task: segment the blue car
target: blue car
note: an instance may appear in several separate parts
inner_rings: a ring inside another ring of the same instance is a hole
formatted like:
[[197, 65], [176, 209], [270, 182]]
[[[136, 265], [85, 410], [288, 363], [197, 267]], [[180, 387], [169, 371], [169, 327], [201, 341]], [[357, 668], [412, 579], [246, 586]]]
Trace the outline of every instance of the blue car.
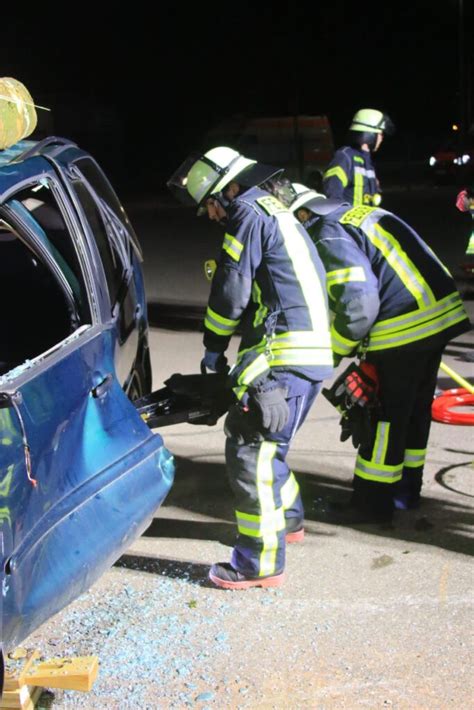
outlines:
[[0, 632], [3, 653], [13, 648], [42, 623], [86, 590], [149, 525], [155, 512], [171, 488], [175, 465], [159, 434], [151, 432], [132, 401], [150, 395], [152, 382], [148, 341], [148, 329], [140, 247], [132, 227], [112, 187], [92, 156], [69, 141], [52, 137], [39, 142], [24, 141], [0, 153], [0, 286], [2, 319], [0, 357]]

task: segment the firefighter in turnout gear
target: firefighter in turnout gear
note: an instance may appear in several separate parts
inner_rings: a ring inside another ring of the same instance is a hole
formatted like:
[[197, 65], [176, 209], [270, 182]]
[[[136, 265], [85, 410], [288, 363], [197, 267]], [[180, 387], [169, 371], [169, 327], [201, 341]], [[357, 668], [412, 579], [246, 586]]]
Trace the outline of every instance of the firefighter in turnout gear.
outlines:
[[447, 342], [470, 329], [469, 321], [451, 275], [433, 252], [411, 227], [392, 213], [379, 208], [364, 206], [353, 207], [330, 200], [301, 185], [293, 185], [298, 194], [291, 208], [310, 235], [326, 268], [326, 285], [332, 318], [332, 341], [336, 360], [356, 355], [371, 369], [371, 377], [377, 382], [380, 414], [367, 439], [359, 445], [354, 474], [353, 492], [348, 511], [366, 522], [391, 521], [394, 508], [405, 509], [418, 507], [431, 420], [431, 408], [442, 352]]
[[336, 152], [323, 177], [323, 192], [329, 198], [347, 202], [353, 206], [362, 205], [379, 206], [382, 200], [379, 183], [375, 173], [371, 155], [379, 149], [385, 134], [391, 135], [394, 131], [394, 126], [390, 118], [381, 112], [373, 109], [361, 109], [354, 115], [349, 131], [349, 145], [339, 148]]
[[225, 420], [227, 470], [235, 499], [238, 535], [230, 562], [211, 566], [210, 579], [219, 587], [238, 589], [257, 586], [277, 586], [282, 583], [285, 563], [285, 543], [302, 540], [304, 512], [297, 482], [286, 462], [289, 446], [294, 435], [303, 422], [325, 378], [332, 377], [333, 366], [324, 270], [313, 243], [290, 211], [270, 193], [259, 186], [280, 171], [245, 158], [230, 148], [218, 147], [185, 162], [169, 182], [169, 186], [184, 185], [201, 212], [226, 227], [221, 253], [213, 279], [204, 325], [204, 365], [215, 372], [226, 366], [225, 352], [233, 335], [240, 329], [241, 340], [237, 361], [229, 374], [236, 399]]

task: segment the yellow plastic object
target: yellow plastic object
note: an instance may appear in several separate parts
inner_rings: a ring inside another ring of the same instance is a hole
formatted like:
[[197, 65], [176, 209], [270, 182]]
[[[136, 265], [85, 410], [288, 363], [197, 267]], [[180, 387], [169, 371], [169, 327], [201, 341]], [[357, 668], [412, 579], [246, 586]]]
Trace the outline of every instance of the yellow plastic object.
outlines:
[[204, 272], [207, 280], [212, 281], [215, 272], [217, 267], [217, 264], [215, 260], [206, 260], [204, 264]]
[[447, 365], [442, 361], [440, 365], [440, 369], [453, 379], [458, 385], [466, 390], [469, 394], [474, 394], [474, 387], [466, 380], [453, 370]]
[[37, 124], [37, 116], [35, 106], [32, 97], [26, 88], [22, 83], [15, 79], [6, 77], [0, 78], [0, 149], [2, 150], [10, 147], [19, 141], [32, 134]]

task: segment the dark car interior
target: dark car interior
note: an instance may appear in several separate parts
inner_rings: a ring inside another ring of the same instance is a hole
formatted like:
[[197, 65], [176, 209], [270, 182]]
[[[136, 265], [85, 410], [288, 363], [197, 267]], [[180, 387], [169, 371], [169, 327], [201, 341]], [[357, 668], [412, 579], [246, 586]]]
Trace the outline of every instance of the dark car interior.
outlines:
[[5, 223], [0, 223], [0, 301], [2, 305], [2, 325], [0, 343], [0, 375], [49, 349], [69, 335], [72, 331], [70, 313], [64, 293], [50, 271], [41, 261]]

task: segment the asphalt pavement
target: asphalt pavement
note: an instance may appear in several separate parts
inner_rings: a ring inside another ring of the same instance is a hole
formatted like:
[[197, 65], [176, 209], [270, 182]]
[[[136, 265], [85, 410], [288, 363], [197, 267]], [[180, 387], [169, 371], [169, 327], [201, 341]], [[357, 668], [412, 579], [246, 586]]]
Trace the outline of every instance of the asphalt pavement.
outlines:
[[[338, 416], [323, 397], [319, 397], [292, 447], [289, 460], [301, 487], [306, 511], [306, 535], [303, 543], [288, 546], [285, 585], [279, 589], [236, 592], [216, 589], [206, 580], [210, 564], [229, 559], [235, 532], [232, 498], [225, 474], [223, 418], [213, 427], [179, 424], [160, 431], [177, 462], [176, 482], [149, 529], [92, 589], [39, 629], [24, 645], [40, 648], [46, 657], [76, 654], [100, 656], [99, 677], [90, 693], [59, 691], [44, 695], [39, 707], [154, 710], [160, 708], [312, 709], [394, 708], [403, 709], [473, 708], [473, 585], [472, 550], [474, 481], [472, 428], [433, 422], [423, 490], [423, 504], [417, 512], [397, 513], [393, 526], [345, 526], [332, 523], [326, 514], [329, 500], [343, 500], [349, 493], [355, 454], [350, 442], [339, 442]], [[196, 373], [202, 353], [201, 335], [198, 331], [151, 329], [155, 389], [173, 372]], [[473, 331], [448, 345], [444, 361], [473, 382], [473, 364], [464, 359], [474, 351]], [[455, 385], [440, 372], [439, 387], [445, 389]], [[231, 360], [238, 342], [232, 341]]]

